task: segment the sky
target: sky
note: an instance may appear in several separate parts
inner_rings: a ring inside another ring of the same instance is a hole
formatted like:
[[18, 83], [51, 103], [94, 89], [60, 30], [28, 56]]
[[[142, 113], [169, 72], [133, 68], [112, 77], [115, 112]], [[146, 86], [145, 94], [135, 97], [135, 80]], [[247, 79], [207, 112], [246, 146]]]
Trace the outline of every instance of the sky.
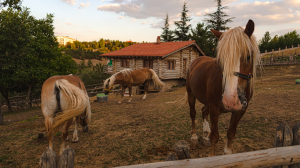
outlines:
[[[164, 22], [167, 12], [169, 16], [171, 30], [175, 30], [174, 21], [180, 20], [180, 18], [184, 2], [187, 2], [188, 16], [192, 18], [190, 22], [192, 29], [196, 27], [197, 23], [203, 22], [206, 13], [211, 13], [215, 11], [217, 3], [213, 0], [23, 0], [22, 5], [30, 8], [31, 14], [38, 19], [45, 18], [48, 13], [54, 14], [54, 31], [56, 36], [68, 36], [79, 41], [97, 41], [101, 38], [113, 40], [143, 42], [155, 42], [157, 37], [161, 35]], [[229, 27], [245, 27], [249, 19], [253, 20], [255, 24], [255, 29], [254, 34], [258, 40], [262, 38], [266, 31], [269, 31], [272, 37], [275, 35], [282, 35], [288, 32], [295, 30], [300, 34], [300, 0], [273, 0], [269, 1], [265, 0], [222, 0], [222, 5], [229, 7], [225, 11], [230, 17], [234, 17], [233, 22], [228, 24]]]

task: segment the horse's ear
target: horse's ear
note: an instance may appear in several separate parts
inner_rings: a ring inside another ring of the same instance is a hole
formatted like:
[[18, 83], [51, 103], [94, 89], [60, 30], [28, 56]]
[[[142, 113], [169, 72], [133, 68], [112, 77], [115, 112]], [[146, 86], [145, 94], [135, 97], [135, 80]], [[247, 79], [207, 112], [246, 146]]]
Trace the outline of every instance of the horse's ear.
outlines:
[[110, 79], [108, 79], [108, 84], [110, 81]]
[[215, 36], [216, 37], [219, 39], [221, 37], [222, 33], [213, 29], [210, 29]]
[[249, 38], [250, 38], [254, 31], [255, 26], [254, 22], [250, 19], [247, 24], [244, 32], [247, 34]]

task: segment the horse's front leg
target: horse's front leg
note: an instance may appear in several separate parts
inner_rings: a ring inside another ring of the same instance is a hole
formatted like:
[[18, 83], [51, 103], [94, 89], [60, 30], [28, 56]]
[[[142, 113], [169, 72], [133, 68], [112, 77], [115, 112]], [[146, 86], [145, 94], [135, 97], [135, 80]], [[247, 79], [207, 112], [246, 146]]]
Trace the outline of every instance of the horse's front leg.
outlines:
[[211, 145], [210, 142], [210, 135], [211, 131], [209, 125], [208, 119], [209, 109], [207, 105], [205, 105], [202, 109], [203, 126], [203, 143], [205, 146], [209, 146]]
[[217, 143], [219, 139], [218, 124], [219, 115], [219, 111], [218, 108], [213, 105], [209, 105], [209, 109], [211, 125], [211, 131], [210, 136], [211, 150], [209, 156], [213, 156], [217, 155], [215, 154], [215, 150]]
[[71, 119], [64, 125], [63, 129], [62, 133], [63, 131], [62, 141], [61, 148], [59, 154], [60, 155], [61, 155], [65, 149], [65, 143], [66, 139], [68, 136], [69, 128], [71, 125], [73, 121], [73, 119]]
[[77, 116], [75, 119], [75, 126], [73, 134], [72, 142], [74, 143], [79, 141], [78, 134], [78, 126], [80, 122], [80, 116]]
[[142, 100], [145, 100], [147, 96], [148, 88], [149, 88], [150, 80], [147, 80], [144, 84], [144, 95]]
[[131, 102], [132, 100], [132, 96], [131, 98], [132, 92], [132, 86], [130, 86], [132, 85], [128, 86], [129, 92], [129, 101], [127, 102]]
[[190, 115], [192, 122], [192, 129], [191, 134], [192, 132], [191, 140], [192, 144], [197, 145], [198, 143], [198, 138], [196, 133], [195, 124], [196, 112], [195, 107], [195, 103], [196, 99], [190, 90], [190, 93], [188, 90], [188, 101], [190, 108]]
[[233, 140], [235, 136], [236, 132], [236, 129], [240, 120], [244, 114], [246, 110], [242, 110], [244, 111], [240, 111], [238, 112], [232, 113], [230, 121], [230, 125], [228, 130], [227, 133], [227, 140], [225, 144], [224, 153], [225, 154], [232, 154], [232, 146]]
[[117, 103], [122, 103], [125, 91], [126, 87], [122, 85], [121, 87], [122, 87], [121, 100]]

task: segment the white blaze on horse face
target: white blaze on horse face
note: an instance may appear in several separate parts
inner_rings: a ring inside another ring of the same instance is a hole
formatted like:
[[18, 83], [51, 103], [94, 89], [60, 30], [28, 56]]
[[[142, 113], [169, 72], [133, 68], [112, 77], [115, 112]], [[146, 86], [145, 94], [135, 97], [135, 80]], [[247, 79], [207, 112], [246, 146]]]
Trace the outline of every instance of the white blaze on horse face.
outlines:
[[[238, 97], [238, 91], [237, 93], [238, 83], [238, 77], [236, 76], [234, 76], [229, 79], [226, 79], [225, 87], [223, 96], [223, 100], [222, 101], [224, 105], [225, 109], [230, 110], [241, 110], [242, 106]], [[240, 72], [240, 61], [238, 61], [238, 62], [234, 69], [235, 69], [235, 72]]]
[[205, 119], [203, 121], [203, 139], [207, 140], [211, 140], [209, 138], [209, 136], [211, 132], [208, 121]]

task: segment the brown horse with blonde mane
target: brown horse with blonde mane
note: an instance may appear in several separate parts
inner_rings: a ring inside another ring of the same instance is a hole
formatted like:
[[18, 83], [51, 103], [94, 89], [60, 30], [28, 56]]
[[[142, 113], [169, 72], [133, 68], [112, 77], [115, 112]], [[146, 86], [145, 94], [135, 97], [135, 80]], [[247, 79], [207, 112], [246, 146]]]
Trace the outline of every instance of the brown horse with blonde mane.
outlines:
[[[198, 144], [198, 139], [195, 128], [195, 116], [196, 118], [195, 103], [196, 99], [204, 105], [202, 109], [203, 127], [203, 140], [205, 145], [211, 145], [210, 156], [216, 156], [215, 148], [219, 139], [218, 124], [219, 115], [228, 112], [232, 112], [229, 128], [227, 134], [227, 141], [224, 150], [224, 154], [232, 154], [232, 145], [238, 123], [246, 111], [253, 94], [254, 79], [256, 76], [256, 69], [255, 65], [260, 63], [259, 49], [254, 34], [254, 22], [249, 20], [245, 29], [239, 27], [233, 28], [223, 33], [210, 29], [219, 40], [217, 48], [217, 57], [215, 58], [203, 56], [196, 59], [192, 62], [188, 70], [186, 84], [187, 98], [190, 108], [190, 116], [192, 120], [192, 133], [191, 140], [193, 144]], [[211, 131], [207, 119], [210, 114]]]
[[164, 91], [165, 85], [158, 77], [154, 70], [146, 68], [143, 68], [138, 70], [124, 69], [117, 73], [113, 75], [109, 78], [105, 80], [103, 88], [104, 88], [106, 96], [109, 93], [113, 87], [114, 84], [120, 84], [122, 87], [122, 99], [118, 103], [122, 103], [125, 90], [128, 86], [129, 90], [129, 94], [130, 98], [128, 102], [131, 102], [132, 88], [132, 86], [138, 86], [143, 85], [144, 87], [145, 93], [143, 99], [144, 100], [146, 99], [150, 81], [153, 80], [154, 86], [162, 86]]
[[78, 129], [78, 123], [80, 123], [84, 129], [85, 133], [88, 129], [88, 126], [87, 126], [91, 119], [91, 110], [90, 105], [89, 98], [86, 91], [85, 86], [81, 80], [76, 76], [71, 74], [66, 76], [54, 76], [47, 79], [44, 83], [42, 87], [41, 100], [41, 106], [42, 112], [45, 118], [45, 125], [47, 129], [47, 136], [49, 143], [49, 149], [53, 151], [53, 136], [63, 127], [62, 145], [60, 150], [59, 155], [61, 155], [65, 148], [65, 141], [67, 140], [69, 127], [72, 125], [74, 116], [76, 118], [75, 123], [75, 128], [72, 141], [77, 143], [78, 139], [77, 131]]

